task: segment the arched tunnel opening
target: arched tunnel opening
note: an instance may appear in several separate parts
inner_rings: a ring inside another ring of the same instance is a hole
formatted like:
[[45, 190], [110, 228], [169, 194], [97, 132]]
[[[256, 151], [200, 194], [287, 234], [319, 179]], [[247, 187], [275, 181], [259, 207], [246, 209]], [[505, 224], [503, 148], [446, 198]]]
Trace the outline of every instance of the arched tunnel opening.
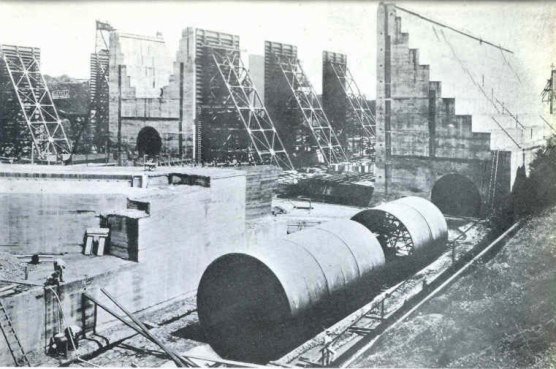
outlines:
[[448, 174], [436, 181], [431, 192], [431, 200], [444, 214], [458, 216], [479, 217], [481, 212], [481, 196], [477, 187], [472, 181], [462, 175], [454, 174]]
[[162, 140], [160, 135], [157, 130], [152, 127], [148, 126], [141, 129], [137, 137], [137, 149], [140, 155], [144, 155], [155, 156], [160, 154], [162, 146]]

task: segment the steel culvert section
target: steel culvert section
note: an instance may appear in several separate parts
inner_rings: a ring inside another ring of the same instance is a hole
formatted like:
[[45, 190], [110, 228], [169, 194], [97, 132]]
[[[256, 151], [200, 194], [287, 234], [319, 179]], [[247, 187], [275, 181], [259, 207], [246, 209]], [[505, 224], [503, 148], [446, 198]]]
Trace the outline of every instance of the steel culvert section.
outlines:
[[396, 202], [405, 204], [420, 212], [427, 221], [432, 234], [433, 242], [440, 243], [445, 243], [448, 238], [448, 226], [445, 217], [438, 207], [431, 202], [421, 197], [410, 196], [398, 199]]
[[414, 197], [406, 197], [365, 210], [356, 214], [351, 219], [362, 224], [376, 234], [388, 257], [412, 254], [418, 251], [445, 243], [447, 236], [447, 226], [444, 216], [434, 205], [425, 199]]
[[197, 293], [197, 306], [200, 323], [212, 347], [220, 354], [229, 358], [257, 361], [269, 360], [284, 343], [290, 344], [298, 339], [299, 334], [288, 327], [288, 323], [326, 305], [353, 287], [371, 273], [385, 264], [385, 257], [381, 245], [373, 234], [365, 227], [357, 222], [349, 220], [340, 220], [323, 224], [291, 234], [272, 245], [251, 251], [223, 255], [209, 265], [202, 276]]

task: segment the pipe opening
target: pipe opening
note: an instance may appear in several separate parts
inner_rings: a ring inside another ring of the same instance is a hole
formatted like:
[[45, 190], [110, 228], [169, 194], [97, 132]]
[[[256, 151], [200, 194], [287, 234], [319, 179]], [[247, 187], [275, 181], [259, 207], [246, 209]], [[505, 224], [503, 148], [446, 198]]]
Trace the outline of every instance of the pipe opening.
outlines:
[[203, 275], [198, 289], [197, 300], [199, 319], [205, 333], [211, 345], [219, 355], [231, 359], [242, 360], [263, 361], [272, 356], [276, 348], [283, 345], [281, 341], [288, 339], [282, 336], [287, 333], [284, 326], [291, 314], [289, 303], [282, 285], [272, 271], [262, 262], [251, 256], [243, 254], [229, 254], [221, 257], [211, 263]]
[[431, 201], [445, 214], [457, 216], [462, 216], [479, 217], [481, 212], [481, 196], [477, 187], [472, 181], [462, 175], [454, 174], [448, 174], [436, 181], [431, 192]]
[[140, 155], [144, 155], [155, 156], [160, 154], [162, 146], [162, 141], [160, 136], [157, 130], [152, 127], [148, 126], [141, 129], [137, 137], [137, 149]]
[[411, 235], [406, 227], [398, 218], [386, 211], [377, 209], [368, 209], [355, 215], [351, 219], [363, 225], [375, 234], [383, 250], [386, 260], [389, 261], [397, 257], [411, 255], [414, 250], [414, 244]]

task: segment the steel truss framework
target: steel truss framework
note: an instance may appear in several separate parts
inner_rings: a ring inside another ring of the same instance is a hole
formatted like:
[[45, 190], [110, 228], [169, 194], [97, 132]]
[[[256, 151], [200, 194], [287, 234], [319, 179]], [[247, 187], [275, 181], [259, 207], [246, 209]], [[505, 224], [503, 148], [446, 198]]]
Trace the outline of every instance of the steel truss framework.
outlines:
[[298, 109], [302, 114], [304, 125], [309, 128], [313, 139], [313, 146], [321, 153], [325, 163], [329, 165], [349, 161], [332, 127], [311, 84], [307, 78], [298, 59], [282, 55], [271, 53], [273, 62], [278, 66], [286, 80]]
[[398, 218], [387, 212], [385, 212], [383, 217], [379, 217], [379, 221], [374, 230], [377, 234], [377, 238], [383, 247], [387, 258], [410, 255], [414, 253], [414, 244], [411, 235], [407, 229]]
[[90, 94], [91, 98], [90, 119], [90, 130], [89, 135], [94, 135], [94, 141], [98, 148], [103, 149], [107, 149], [108, 143], [109, 100], [109, 33], [115, 30], [112, 26], [107, 23], [96, 21], [95, 53], [91, 55], [90, 66], [91, 73], [90, 78]]
[[[26, 126], [37, 158], [46, 161], [67, 161], [71, 154], [71, 146], [67, 137], [48, 88], [40, 69], [40, 50], [37, 48], [1, 45], [0, 51], [5, 70], [2, 76], [9, 78], [22, 114], [18, 114], [20, 127]], [[18, 136], [25, 137], [25, 133]]]
[[[204, 128], [210, 131], [212, 153], [211, 157], [219, 162], [227, 160], [234, 155], [236, 160], [264, 164], [275, 164], [284, 169], [293, 170], [293, 164], [259, 95], [250, 76], [241, 59], [239, 49], [207, 46], [207, 54], [216, 67], [210, 75], [209, 86], [211, 104], [211, 110], [215, 108], [216, 113], [211, 123]], [[232, 120], [235, 126], [229, 126]]]
[[338, 80], [344, 94], [348, 102], [348, 108], [346, 119], [347, 126], [345, 129], [345, 135], [349, 138], [360, 138], [359, 147], [360, 151], [372, 154], [374, 151], [374, 146], [376, 142], [376, 120], [365, 97], [361, 92], [352, 75], [346, 63], [339, 63], [327, 57], [325, 53], [325, 63], [328, 63], [335, 76]]

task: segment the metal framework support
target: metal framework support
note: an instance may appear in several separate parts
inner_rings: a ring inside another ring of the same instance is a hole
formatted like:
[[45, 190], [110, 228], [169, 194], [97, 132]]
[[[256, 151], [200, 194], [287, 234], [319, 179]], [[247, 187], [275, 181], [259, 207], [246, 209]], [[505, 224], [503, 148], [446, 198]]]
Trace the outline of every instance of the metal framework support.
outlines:
[[94, 136], [93, 141], [99, 150], [108, 149], [109, 144], [108, 139], [109, 103], [109, 62], [110, 32], [115, 30], [110, 24], [96, 20], [95, 52], [91, 55], [90, 66], [90, 95], [91, 99], [89, 136]]
[[387, 258], [399, 256], [404, 256], [411, 255], [414, 251], [414, 244], [411, 235], [405, 226], [401, 222], [401, 221], [391, 214], [385, 212], [385, 216], [383, 217], [381, 222], [377, 227], [376, 231], [378, 235], [377, 238], [383, 247]]
[[[348, 141], [357, 141], [360, 156], [369, 156], [374, 160], [374, 148], [376, 141], [376, 121], [367, 100], [360, 90], [347, 66], [347, 58], [342, 54], [323, 51], [323, 70], [330, 70], [337, 80], [340, 87], [347, 101], [348, 108], [346, 112], [346, 123], [343, 133]], [[355, 153], [357, 149], [354, 142], [347, 147], [351, 147], [351, 152]]]
[[328, 165], [349, 161], [331, 125], [311, 84], [307, 78], [299, 61], [296, 57], [292, 57], [285, 55], [279, 55], [271, 52], [271, 56], [274, 64], [278, 67], [286, 81], [294, 101], [294, 105], [301, 113], [304, 125], [310, 132], [312, 141], [305, 143], [319, 151], [322, 156], [323, 161]]
[[[248, 72], [243, 63], [238, 49], [206, 46], [218, 73], [211, 77], [210, 89], [214, 105], [219, 106], [221, 111], [235, 116], [241, 125], [231, 129], [228, 124], [218, 127], [214, 124], [208, 124], [213, 133], [225, 129], [225, 141], [219, 149], [220, 153], [217, 157], [235, 155], [237, 160], [244, 161], [251, 161], [262, 164], [275, 164], [286, 170], [294, 170], [293, 164], [261, 99]], [[250, 141], [246, 142], [241, 136], [248, 136]], [[212, 147], [216, 148], [220, 143], [216, 141]], [[225, 89], [219, 88], [218, 84], [223, 84]], [[223, 136], [222, 133], [210, 136]]]
[[554, 128], [543, 116], [539, 115], [539, 116], [544, 123], [550, 128], [553, 133], [556, 133], [556, 129], [554, 129]]
[[67, 137], [45, 80], [40, 70], [40, 49], [36, 48], [7, 45], [0, 45], [0, 55], [3, 62], [3, 77], [9, 78], [21, 112], [19, 116], [21, 128], [26, 126], [35, 152], [39, 160], [51, 162], [63, 162], [69, 159], [71, 155], [71, 145]]

